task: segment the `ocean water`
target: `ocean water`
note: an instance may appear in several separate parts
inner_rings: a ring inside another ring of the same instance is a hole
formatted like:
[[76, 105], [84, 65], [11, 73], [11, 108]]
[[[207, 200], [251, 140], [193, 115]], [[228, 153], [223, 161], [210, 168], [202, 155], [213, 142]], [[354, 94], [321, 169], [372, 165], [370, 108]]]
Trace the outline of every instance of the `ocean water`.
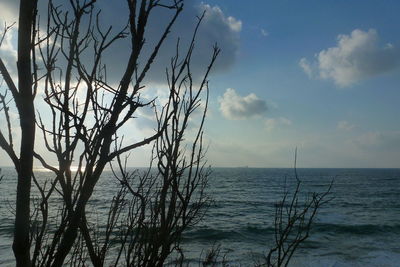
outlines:
[[[290, 266], [364, 266], [400, 266], [400, 169], [297, 169], [302, 182], [301, 190], [304, 196], [312, 192], [325, 192], [333, 178], [334, 182], [331, 192], [332, 200], [321, 207], [309, 239], [299, 248], [292, 261]], [[205, 255], [206, 251], [214, 245], [220, 245], [221, 255], [225, 255], [231, 266], [250, 266], [264, 255], [272, 245], [273, 233], [274, 204], [282, 198], [284, 185], [290, 190], [295, 184], [293, 169], [233, 168], [213, 168], [208, 191], [213, 198], [213, 202], [202, 221], [197, 225], [188, 230], [184, 236], [182, 245], [190, 265], [196, 266], [200, 264], [200, 257]], [[13, 209], [15, 198], [15, 173], [12, 168], [3, 168], [4, 179], [0, 184], [0, 266], [13, 266], [14, 262], [11, 248], [13, 228]], [[106, 209], [112, 196], [110, 188], [117, 186], [109, 172], [105, 172], [91, 203], [100, 211]], [[38, 171], [37, 176], [45, 176], [51, 174]]]

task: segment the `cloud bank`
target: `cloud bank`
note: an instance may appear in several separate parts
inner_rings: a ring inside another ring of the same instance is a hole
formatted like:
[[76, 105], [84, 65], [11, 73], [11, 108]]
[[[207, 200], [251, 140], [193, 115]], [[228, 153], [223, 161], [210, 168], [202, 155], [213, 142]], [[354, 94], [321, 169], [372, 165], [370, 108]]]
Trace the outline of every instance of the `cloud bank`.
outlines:
[[242, 96], [238, 95], [234, 89], [228, 88], [223, 95], [219, 100], [220, 105], [220, 109], [224, 117], [231, 120], [237, 120], [246, 119], [259, 116], [267, 111], [267, 106], [266, 101], [261, 99], [253, 93], [246, 96]]
[[[184, 58], [193, 34], [199, 16], [205, 11], [205, 15], [198, 31], [193, 54], [191, 60], [192, 64], [191, 69], [192, 78], [198, 82], [202, 77], [211, 59], [213, 47], [216, 43], [221, 50], [211, 73], [220, 73], [226, 71], [235, 63], [240, 46], [240, 34], [242, 27], [242, 22], [238, 19], [227, 15], [217, 6], [212, 6], [204, 3], [198, 4], [193, 0], [185, 0], [185, 7], [173, 26], [171, 31], [160, 50], [146, 77], [147, 84], [160, 85], [166, 85], [166, 68], [170, 66], [171, 60], [176, 54], [177, 43], [179, 39], [179, 55], [180, 59]], [[149, 19], [149, 24], [146, 30], [146, 41], [141, 54], [139, 68], [142, 68], [171, 18], [172, 13], [171, 10], [156, 8]], [[105, 58], [105, 62], [111, 71], [109, 78], [117, 81], [122, 75], [126, 62], [126, 58], [130, 48], [130, 41], [125, 39], [115, 43]], [[110, 24], [114, 25], [113, 29], [117, 29], [123, 27], [126, 23], [127, 14], [126, 7], [122, 4], [111, 3], [108, 1], [98, 2], [103, 10], [101, 14], [105, 26]]]
[[[180, 48], [179, 55], [181, 60], [185, 55], [199, 17], [205, 10], [205, 15], [198, 32], [192, 59], [191, 72], [195, 81], [200, 81], [210, 61], [213, 47], [216, 43], [222, 49], [213, 69], [213, 73], [223, 72], [229, 69], [235, 62], [239, 49], [242, 22], [237, 18], [227, 15], [217, 6], [213, 6], [203, 3], [198, 4], [193, 0], [185, 0], [185, 6], [160, 50], [156, 59], [146, 77], [146, 84], [166, 85], [166, 68], [170, 66], [171, 58], [176, 55], [176, 46], [179, 38]], [[173, 11], [163, 8], [156, 8], [151, 15], [145, 34], [145, 43], [140, 58], [139, 69], [143, 68], [170, 19]], [[131, 45], [129, 37], [114, 43], [104, 55], [103, 63], [107, 65], [108, 79], [110, 83], [118, 83], [122, 76], [127, 63], [127, 55], [129, 55]], [[115, 34], [126, 25], [128, 17], [126, 2], [100, 1], [95, 6], [102, 11], [99, 18], [103, 32], [111, 25]], [[18, 20], [18, 1], [10, 0], [2, 0], [0, 4], [1, 15], [0, 20], [2, 24], [6, 21], [10, 24]], [[38, 6], [42, 22], [46, 22], [47, 3], [39, 0]], [[70, 11], [70, 6], [67, 2], [60, 0], [55, 0], [55, 4], [65, 11]], [[82, 59], [90, 65], [93, 59], [91, 53], [85, 53]], [[82, 24], [84, 30], [86, 19]], [[168, 0], [165, 4], [174, 1]]]
[[[150, 81], [158, 83], [165, 84], [165, 68], [169, 66], [171, 57], [175, 56], [177, 39], [180, 40], [182, 50], [180, 56], [182, 57], [192, 35], [197, 21], [196, 17], [200, 15], [205, 11], [205, 16], [200, 26], [195, 45], [195, 49], [192, 58], [191, 72], [195, 81], [199, 81], [204, 73], [210, 61], [213, 46], [216, 44], [221, 48], [221, 52], [212, 70], [213, 73], [219, 73], [228, 70], [235, 63], [239, 48], [242, 25], [241, 21], [231, 16], [227, 16], [218, 6], [212, 6], [202, 3], [196, 6], [191, 0], [185, 3], [185, 8], [181, 16], [174, 27], [169, 38], [160, 52], [149, 74]], [[153, 21], [157, 24], [153, 25], [152, 29], [160, 29], [159, 24], [163, 22], [162, 18]], [[148, 38], [153, 38], [150, 33]]]
[[355, 29], [348, 35], [342, 34], [337, 37], [337, 45], [321, 51], [315, 55], [315, 61], [311, 63], [304, 57], [299, 61], [299, 65], [308, 76], [313, 77], [318, 77], [322, 79], [331, 80], [340, 87], [345, 87], [350, 86], [359, 81], [391, 71], [399, 66], [400, 58], [399, 50], [391, 44], [380, 45], [379, 38], [377, 31], [373, 29], [366, 31]]

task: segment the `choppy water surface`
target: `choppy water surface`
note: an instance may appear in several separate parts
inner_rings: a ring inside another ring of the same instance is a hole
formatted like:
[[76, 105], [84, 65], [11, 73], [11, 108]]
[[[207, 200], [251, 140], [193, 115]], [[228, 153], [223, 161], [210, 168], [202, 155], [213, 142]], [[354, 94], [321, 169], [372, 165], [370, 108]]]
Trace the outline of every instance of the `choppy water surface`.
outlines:
[[[334, 178], [333, 195], [334, 199], [321, 208], [309, 240], [300, 248], [292, 262], [292, 266], [399, 266], [400, 258], [400, 169], [298, 169], [298, 173], [303, 182], [302, 192], [323, 192]], [[198, 257], [214, 244], [221, 244], [221, 254], [227, 253], [227, 258], [235, 265], [249, 266], [258, 258], [261, 257], [272, 243], [274, 203], [281, 198], [285, 181], [289, 186], [293, 181], [293, 170], [289, 169], [218, 168], [214, 168], [212, 173], [209, 190], [214, 200], [205, 217], [199, 224], [188, 231], [183, 240], [183, 246], [193, 266], [198, 264]], [[11, 248], [13, 225], [12, 209], [15, 198], [15, 174], [12, 168], [3, 168], [4, 178], [0, 185], [0, 266], [14, 266]], [[108, 208], [108, 200], [112, 198], [110, 187], [117, 186], [110, 173], [105, 172], [92, 202], [101, 210]], [[49, 175], [49, 173], [39, 172], [36, 175]]]

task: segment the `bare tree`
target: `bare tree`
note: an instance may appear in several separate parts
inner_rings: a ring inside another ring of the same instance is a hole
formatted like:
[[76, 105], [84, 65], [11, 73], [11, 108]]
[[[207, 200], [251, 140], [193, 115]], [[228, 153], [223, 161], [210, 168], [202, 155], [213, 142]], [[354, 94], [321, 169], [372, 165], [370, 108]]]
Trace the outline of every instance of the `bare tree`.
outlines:
[[[157, 115], [157, 128], [154, 134], [136, 143], [126, 144], [119, 133], [126, 123], [135, 116], [138, 109], [155, 104], [155, 100], [143, 101], [141, 97], [145, 77], [183, 8], [183, 0], [172, 0], [169, 4], [156, 0], [142, 1], [126, 0], [129, 13], [127, 26], [117, 31], [100, 24], [100, 12], [97, 8], [95, 0], [71, 0], [66, 11], [49, 1], [46, 22], [36, 19], [37, 1], [24, 1], [20, 3], [18, 51], [18, 90], [5, 66], [0, 59], [1, 72], [20, 114], [22, 139], [20, 157], [14, 151], [6, 95], [2, 94], [0, 99], [8, 125], [8, 139], [1, 132], [0, 144], [13, 161], [18, 173], [17, 208], [14, 243], [13, 247], [18, 266], [61, 266], [66, 262], [79, 265], [87, 261], [86, 253], [94, 266], [103, 266], [112, 236], [122, 211], [128, 209], [125, 221], [127, 227], [121, 235], [121, 246], [117, 262], [123, 253], [127, 265], [161, 266], [171, 252], [179, 247], [180, 237], [185, 228], [197, 222], [207, 199], [204, 193], [208, 173], [203, 161], [204, 151], [202, 145], [203, 127], [207, 106], [205, 105], [199, 126], [191, 144], [184, 143], [185, 131], [188, 127], [189, 119], [200, 106], [208, 101], [208, 75], [220, 50], [215, 47], [202, 81], [198, 84], [193, 81], [190, 65], [197, 29], [203, 17], [200, 17], [192, 40], [182, 58], [179, 53], [181, 49], [178, 42], [177, 51], [166, 74], [169, 90], [169, 101]], [[114, 198], [109, 212], [106, 233], [101, 242], [91, 228], [86, 208], [105, 167], [115, 160], [120, 171], [114, 172], [121, 184], [121, 189]], [[154, 142], [154, 161], [157, 165], [157, 174], [149, 172], [139, 178], [139, 184], [132, 182], [132, 177], [124, 167], [121, 159], [127, 152]], [[132, 47], [127, 56], [126, 67], [117, 87], [107, 81], [106, 67], [103, 63], [103, 55], [119, 39], [126, 39]], [[142, 61], [146, 29], [150, 15], [156, 9], [170, 10], [172, 15], [153, 47], [146, 61]], [[50, 166], [44, 156], [34, 152], [35, 122], [42, 133], [46, 149], [57, 158], [58, 166]], [[34, 100], [38, 87], [42, 90], [52, 118], [50, 124], [40, 115], [35, 119]], [[32, 170], [33, 156], [54, 174], [54, 179], [44, 180], [34, 176]], [[31, 183], [32, 179], [38, 194], [32, 212], [30, 206]], [[79, 166], [75, 173], [70, 170], [73, 163]], [[90, 62], [84, 59], [84, 53], [92, 55]], [[52, 201], [57, 197], [62, 199], [61, 205]], [[84, 90], [84, 98], [78, 98], [78, 92]], [[207, 99], [201, 99], [204, 91]]]

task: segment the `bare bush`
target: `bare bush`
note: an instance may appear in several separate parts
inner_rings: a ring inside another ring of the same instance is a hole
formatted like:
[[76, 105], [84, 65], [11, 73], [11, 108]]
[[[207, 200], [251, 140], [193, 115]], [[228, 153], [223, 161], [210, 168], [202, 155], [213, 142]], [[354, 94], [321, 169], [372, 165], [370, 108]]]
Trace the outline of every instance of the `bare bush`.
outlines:
[[292, 193], [285, 185], [283, 196], [281, 200], [275, 204], [274, 227], [274, 245], [265, 256], [265, 260], [259, 266], [277, 267], [280, 266], [288, 266], [289, 263], [292, 257], [302, 243], [307, 240], [309, 236], [318, 211], [319, 211], [322, 205], [331, 200], [331, 199], [327, 197], [330, 193], [333, 182], [328, 186], [327, 190], [321, 193], [313, 192], [304, 196], [304, 192], [301, 191], [301, 186], [302, 182], [298, 176], [296, 164], [297, 160], [297, 149], [296, 147], [294, 170], [296, 182], [294, 190]]

